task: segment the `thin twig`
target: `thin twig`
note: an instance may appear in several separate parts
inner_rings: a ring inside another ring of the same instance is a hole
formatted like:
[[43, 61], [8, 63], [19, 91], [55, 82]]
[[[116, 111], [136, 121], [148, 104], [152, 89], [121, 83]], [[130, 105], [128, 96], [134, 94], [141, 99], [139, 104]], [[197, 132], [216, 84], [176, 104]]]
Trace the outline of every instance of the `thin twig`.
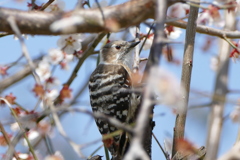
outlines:
[[[98, 112], [93, 113], [92, 111], [82, 108], [69, 108], [68, 106], [64, 106], [60, 107], [55, 108], [50, 111], [51, 110], [46, 110], [41, 113], [38, 114], [38, 115], [40, 118], [38, 118], [39, 120], [42, 117], [48, 116], [49, 115], [53, 113], [56, 113], [60, 111], [77, 112], [83, 113], [91, 116], [95, 118], [96, 119], [100, 119], [118, 128], [131, 134], [133, 134], [133, 130], [131, 126], [124, 124], [115, 118], [108, 116], [102, 113]], [[27, 118], [25, 119], [29, 118], [27, 116], [23, 118]], [[34, 117], [36, 118], [38, 117]]]
[[89, 159], [93, 157], [95, 153], [96, 153], [104, 146], [102, 145], [100, 146], [95, 150], [94, 150], [88, 158]]
[[153, 136], [159, 146], [163, 153], [166, 159], [166, 160], [170, 160], [169, 156], [164, 150], [162, 146], [158, 140], [154, 133], [152, 133]]
[[95, 0], [95, 2], [97, 5], [99, 10], [100, 10], [102, 17], [103, 23], [104, 21], [104, 26], [106, 26], [105, 16], [102, 8], [98, 1], [99, 0]]
[[[133, 73], [137, 73], [139, 69], [140, 57], [139, 58], [140, 53], [139, 50], [139, 46], [137, 45], [134, 49], [134, 60], [133, 69]], [[139, 40], [140, 34], [139, 35], [140, 30], [140, 26], [136, 26], [135, 43], [136, 41], [137, 43], [140, 39]]]
[[145, 44], [148, 37], [153, 29], [155, 23], [154, 21], [151, 25], [149, 30], [145, 38], [144, 39], [144, 40], [141, 47], [139, 51], [139, 55], [140, 54]]
[[[9, 137], [3, 126], [1, 122], [0, 123], [0, 130], [3, 135], [6, 142], [9, 147], [9, 148], [13, 148], [13, 152], [14, 156], [17, 160], [19, 160], [19, 157], [12, 144], [10, 139], [9, 138]], [[12, 155], [6, 154], [6, 156], [12, 157]]]
[[[80, 147], [81, 149], [81, 147], [82, 146], [77, 144], [68, 137], [64, 129], [63, 128], [63, 127], [57, 114], [58, 113], [52, 112], [53, 118], [57, 128], [59, 132], [62, 136], [70, 145], [75, 152], [76, 152], [79, 157], [84, 158], [83, 152], [82, 154]], [[55, 107], [54, 105], [50, 105], [51, 112], [52, 111], [56, 108]]]
[[106, 156], [106, 160], [110, 160], [110, 158], [109, 153], [107, 147], [104, 146], [105, 156]]
[[43, 138], [45, 143], [47, 147], [47, 149], [50, 155], [53, 155], [55, 153], [53, 147], [51, 140], [48, 135], [44, 135], [44, 137]]
[[27, 48], [24, 42], [24, 40], [22, 36], [21, 37], [21, 33], [15, 21], [14, 17], [8, 17], [7, 19], [11, 27], [15, 34], [18, 38], [20, 42], [22, 50], [22, 53], [25, 57], [28, 62], [29, 66], [31, 67], [32, 73], [37, 84], [41, 84], [39, 76], [36, 74], [35, 70], [35, 66], [30, 56]]
[[20, 122], [18, 117], [14, 110], [13, 110], [11, 105], [6, 99], [2, 98], [0, 98], [0, 100], [2, 100], [6, 103], [15, 119], [19, 127], [21, 132], [22, 132], [25, 139], [29, 148], [29, 150], [32, 154], [35, 160], [39, 160], [38, 159], [35, 153], [34, 149], [29, 140], [26, 133], [25, 132], [25, 127], [24, 129], [21, 122]]
[[235, 46], [232, 42], [233, 41], [230, 41], [224, 34], [223, 39], [225, 40], [235, 49], [239, 50], [239, 48]]
[[[68, 80], [65, 84], [69, 86], [70, 86], [73, 81], [77, 76], [78, 71], [82, 65], [86, 58], [88, 58], [89, 55], [91, 55], [98, 44], [106, 34], [107, 33], [101, 33], [99, 34], [98, 35], [94, 40], [90, 46], [89, 44], [89, 46], [83, 54], [83, 55], [79, 60], [72, 73]], [[58, 104], [60, 101], [60, 96], [55, 100], [55, 104]]]
[[48, 2], [43, 5], [40, 9], [42, 11], [44, 11], [47, 7], [51, 5], [51, 3], [52, 3], [56, 0], [49, 0]]
[[[0, 81], [0, 93], [7, 88], [23, 79], [29, 75], [31, 74], [31, 67], [29, 65], [25, 65], [23, 69], [17, 71], [15, 74], [11, 75]], [[43, 57], [42, 55], [37, 58], [33, 60], [34, 65], [36, 68], [39, 62], [42, 58]]]
[[4, 160], [12, 160], [12, 156], [14, 152], [15, 148], [15, 147], [19, 142], [22, 138], [24, 133], [25, 133], [24, 131], [20, 130], [14, 137], [11, 142], [11, 145], [9, 145], [7, 150], [5, 154], [5, 157], [1, 159]]

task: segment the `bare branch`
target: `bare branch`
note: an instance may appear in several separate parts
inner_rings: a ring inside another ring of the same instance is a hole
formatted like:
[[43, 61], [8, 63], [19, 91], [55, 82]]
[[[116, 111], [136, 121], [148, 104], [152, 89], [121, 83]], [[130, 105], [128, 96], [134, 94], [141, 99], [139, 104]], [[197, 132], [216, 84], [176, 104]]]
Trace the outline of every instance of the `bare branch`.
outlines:
[[[215, 83], [214, 93], [212, 97], [212, 104], [209, 122], [209, 125], [207, 141], [207, 148], [208, 150], [205, 159], [208, 160], [216, 159], [220, 142], [220, 139], [223, 121], [223, 116], [224, 108], [226, 101], [226, 96], [228, 92], [228, 85], [227, 87], [228, 81], [229, 57], [228, 52], [229, 54], [231, 47], [227, 41], [223, 40], [222, 39], [220, 47], [221, 46], [219, 54], [220, 59], [219, 64], [219, 69], [218, 67]], [[225, 29], [228, 30], [234, 30], [235, 28], [235, 13], [233, 12], [229, 12], [225, 11], [226, 17], [226, 25]], [[217, 97], [221, 97], [220, 101], [215, 98]]]
[[11, 16], [7, 18], [7, 20], [9, 23], [16, 36], [17, 36], [20, 42], [22, 49], [22, 53], [25, 57], [28, 62], [28, 63], [30, 67], [34, 78], [37, 84], [41, 84], [39, 76], [36, 74], [35, 70], [35, 66], [30, 56], [26, 46], [24, 42], [24, 40], [18, 27], [16, 23], [16, 19], [15, 21], [14, 17], [11, 17]]
[[[98, 44], [102, 39], [105, 35], [105, 33], [100, 33], [99, 35], [98, 33], [98, 37], [97, 35], [94, 40], [91, 44], [92, 45], [89, 45], [87, 49], [83, 54], [83, 55], [79, 60], [72, 73], [68, 80], [65, 84], [67, 84], [69, 87], [73, 81], [77, 76], [78, 71], [87, 57], [92, 54], [94, 50]], [[57, 104], [60, 100], [60, 96], [55, 100], [55, 104]]]
[[[27, 66], [23, 66], [25, 67], [14, 74], [0, 81], [0, 93], [7, 88], [12, 85], [18, 82], [26, 77], [31, 74], [32, 71], [30, 66], [29, 65], [25, 65]], [[41, 58], [42, 59], [43, 56], [41, 56], [33, 60], [34, 67], [38, 67], [37, 66], [39, 62]]]
[[173, 147], [172, 152], [172, 156], [174, 156], [177, 152], [176, 144], [178, 139], [183, 138], [184, 138], [185, 126], [185, 124], [187, 113], [188, 104], [190, 87], [192, 68], [193, 58], [194, 48], [196, 29], [196, 22], [198, 14], [198, 8], [190, 6], [190, 13], [186, 32], [186, 36], [185, 41], [186, 41], [184, 49], [184, 54], [182, 67], [181, 84], [182, 88], [183, 86], [182, 100], [180, 107], [177, 114], [174, 131]]
[[50, 6], [52, 2], [53, 4], [54, 0], [50, 0], [42, 6], [40, 10], [42, 11], [46, 9], [48, 6], [49, 8], [49, 4]]
[[[84, 157], [81, 151], [81, 145], [76, 144], [76, 143], [69, 138], [64, 130], [62, 125], [61, 124], [60, 120], [56, 112], [52, 112], [53, 118], [59, 132], [63, 137], [70, 145], [77, 154], [78, 156], [82, 158]], [[56, 108], [55, 107], [54, 105], [50, 105], [51, 112], [52, 111]]]
[[133, 0], [119, 5], [107, 7], [102, 8], [103, 14], [105, 18], [104, 22], [102, 16], [100, 9], [87, 9], [75, 10], [71, 12], [63, 13], [49, 13], [38, 11], [23, 11], [12, 9], [0, 8], [0, 31], [6, 31], [4, 32], [14, 33], [6, 20], [6, 17], [13, 17], [17, 20], [16, 25], [18, 26], [22, 33], [31, 34], [54, 35], [58, 35], [62, 33], [61, 30], [54, 32], [50, 30], [50, 27], [53, 22], [60, 20], [65, 17], [81, 17], [82, 21], [74, 25], [76, 30], [70, 30], [65, 34], [75, 33], [92, 32], [90, 33], [104, 32], [102, 31], [108, 32], [112, 30], [111, 25], [105, 25], [103, 24], [115, 23], [117, 28], [119, 29], [131, 26], [136, 25], [149, 18], [154, 14], [154, 10], [152, 9], [154, 5], [154, 1], [150, 0]]
[[[208, 27], [201, 25], [197, 25], [196, 30], [196, 32], [209, 35], [218, 37], [222, 38], [224, 37], [232, 39], [236, 39], [240, 38], [240, 32], [238, 31], [232, 31], [216, 29]], [[187, 22], [186, 22], [182, 20], [178, 21], [172, 22], [167, 22], [166, 24], [170, 25], [184, 29], [188, 28], [187, 27]]]
[[[83, 33], [87, 32], [90, 33], [94, 33], [106, 31], [110, 31], [109, 28], [104, 27], [104, 23], [101, 16], [99, 9], [87, 9], [81, 10], [64, 13], [50, 13], [39, 11], [24, 11], [13, 9], [0, 8], [0, 32], [8, 32], [8, 34], [14, 33], [11, 29], [7, 21], [6, 22], [6, 17], [13, 16], [17, 21], [17, 25], [22, 33], [26, 34], [45, 35], [57, 35], [64, 34], [59, 31], [58, 32], [54, 32], [50, 30], [50, 25], [54, 22], [59, 20], [65, 17], [74, 16], [82, 17], [85, 20], [80, 23], [75, 25], [76, 30], [68, 33]], [[151, 0], [133, 0], [123, 4], [114, 6], [104, 7], [102, 9], [107, 21], [108, 20], [114, 20], [118, 25], [119, 29], [125, 28], [137, 25], [142, 22], [149, 18], [154, 18], [154, 9], [155, 3]], [[235, 39], [240, 38], [240, 31], [223, 31], [219, 29], [210, 28], [199, 24], [195, 30], [199, 33], [215, 36], [222, 38], [224, 35], [228, 38]], [[166, 21], [166, 24], [181, 28], [186, 29], [188, 23], [180, 19], [179, 21], [169, 22]], [[169, 4], [170, 5], [177, 2], [183, 2], [180, 0], [176, 0], [174, 1], [170, 1]]]
[[[151, 159], [152, 131], [153, 127], [152, 116], [151, 116], [153, 112], [153, 106], [151, 98], [152, 97], [150, 89], [148, 82], [144, 93], [142, 102], [141, 107], [137, 116], [136, 125], [134, 129], [134, 132], [131, 144], [129, 150], [124, 158], [126, 160], [132, 160], [141, 159], [145, 160], [147, 159]], [[159, 64], [163, 46], [165, 45], [164, 29], [165, 15], [166, 17], [167, 1], [165, 0], [158, 0], [157, 2], [155, 16], [156, 14], [156, 28], [155, 30], [153, 44], [151, 49], [149, 58], [145, 71], [145, 73], [143, 81], [146, 82], [147, 78], [146, 78], [151, 68], [151, 67], [158, 66]]]

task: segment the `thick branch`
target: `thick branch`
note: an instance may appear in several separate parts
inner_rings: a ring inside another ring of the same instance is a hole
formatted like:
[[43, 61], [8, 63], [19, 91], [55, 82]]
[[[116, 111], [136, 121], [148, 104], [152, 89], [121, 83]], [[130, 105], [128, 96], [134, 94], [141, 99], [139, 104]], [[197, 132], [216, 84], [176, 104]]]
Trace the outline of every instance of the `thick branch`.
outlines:
[[99, 9], [82, 9], [64, 13], [48, 13], [40, 11], [23, 11], [12, 9], [0, 8], [0, 31], [8, 32], [13, 33], [9, 24], [6, 20], [8, 17], [13, 16], [17, 21], [16, 23], [22, 33], [29, 34], [53, 35], [57, 35], [61, 34], [61, 31], [54, 32], [50, 30], [50, 25], [54, 22], [67, 17], [76, 17], [82, 19], [74, 25], [74, 29], [66, 31], [64, 32], [69, 34], [72, 33], [88, 32], [95, 33], [104, 31], [107, 32], [113, 30], [112, 26], [114, 25], [114, 31], [117, 27], [119, 29], [131, 26], [136, 25], [149, 18], [153, 18], [154, 10], [154, 2], [151, 0], [134, 0], [118, 5], [114, 6], [104, 7], [103, 10], [104, 20]]
[[[154, 18], [154, 9], [155, 3], [151, 0], [133, 0], [123, 4], [114, 6], [106, 7], [102, 8], [104, 15], [105, 23], [103, 21], [102, 15], [98, 9], [85, 9], [63, 13], [49, 13], [41, 11], [23, 11], [14, 9], [0, 8], [0, 32], [6, 32], [13, 33], [6, 19], [10, 16], [13, 16], [17, 21], [16, 23], [22, 33], [26, 34], [41, 35], [57, 35], [64, 34], [59, 31], [58, 32], [54, 32], [50, 30], [50, 25], [54, 22], [66, 17], [74, 16], [83, 18], [83, 22], [74, 24], [75, 29], [67, 33], [86, 33], [84, 32], [94, 33], [106, 31], [106, 32], [111, 30], [111, 24], [112, 22], [116, 25], [118, 29], [127, 28], [127, 27], [136, 25], [144, 21], [149, 18]], [[197, 32], [204, 34], [220, 37], [226, 36], [226, 38], [240, 38], [240, 31], [224, 31], [200, 25], [198, 25], [196, 29]], [[175, 21], [171, 22], [165, 22], [169, 25], [175, 26], [181, 28], [186, 29], [187, 25], [185, 21]], [[171, 1], [168, 5], [181, 1], [182, 0], [174, 0], [176, 1]], [[107, 24], [106, 26], [103, 25]]]

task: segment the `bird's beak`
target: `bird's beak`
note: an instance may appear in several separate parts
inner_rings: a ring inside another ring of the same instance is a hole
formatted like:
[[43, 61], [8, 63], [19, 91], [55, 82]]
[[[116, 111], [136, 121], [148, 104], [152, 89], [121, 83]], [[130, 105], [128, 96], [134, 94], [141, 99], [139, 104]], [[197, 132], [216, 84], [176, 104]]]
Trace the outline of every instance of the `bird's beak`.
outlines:
[[133, 48], [141, 42], [142, 41], [137, 41], [139, 42], [129, 42], [131, 43], [129, 48]]

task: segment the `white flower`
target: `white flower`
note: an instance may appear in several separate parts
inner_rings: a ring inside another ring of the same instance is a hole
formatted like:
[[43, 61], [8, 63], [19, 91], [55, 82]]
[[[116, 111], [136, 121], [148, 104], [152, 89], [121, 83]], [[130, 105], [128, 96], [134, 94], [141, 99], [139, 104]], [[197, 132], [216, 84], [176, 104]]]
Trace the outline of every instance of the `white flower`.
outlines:
[[169, 7], [168, 12], [168, 14], [166, 14], [170, 17], [178, 18], [182, 18], [186, 16], [186, 15], [189, 11], [190, 10], [190, 6], [188, 4], [180, 3], [177, 3], [173, 4], [173, 5]]
[[61, 152], [57, 151], [53, 154], [55, 155], [50, 155], [44, 158], [44, 160], [64, 160], [63, 156], [62, 156]]
[[209, 8], [205, 10], [204, 11], [203, 13], [199, 14], [197, 21], [197, 24], [207, 25], [211, 26], [214, 25], [218, 27], [222, 27], [226, 24], [225, 23], [221, 17], [219, 11], [218, 11], [219, 9], [214, 6], [209, 6]]
[[[147, 50], [151, 48], [153, 41], [154, 35], [152, 34], [148, 36], [145, 43], [143, 47], [143, 50]], [[144, 38], [141, 42], [141, 46], [143, 44], [144, 40]]]
[[81, 50], [82, 46], [81, 43], [82, 39], [81, 41], [82, 36], [78, 34], [74, 34], [76, 35], [67, 35], [61, 36], [61, 37], [58, 41], [57, 43], [60, 48], [63, 49], [64, 52], [68, 54], [72, 54], [76, 51], [77, 51]]
[[172, 31], [170, 32], [169, 33], [167, 29], [167, 34], [168, 38], [172, 39], [176, 39], [179, 38], [182, 33], [182, 30], [181, 29], [176, 27], [172, 27]]
[[59, 91], [57, 89], [54, 89], [47, 91], [44, 97], [44, 99], [42, 102], [41, 100], [40, 107], [44, 109], [45, 107], [45, 105], [52, 105], [54, 101], [59, 95]]
[[48, 100], [51, 100], [52, 101], [56, 99], [59, 95], [59, 91], [55, 89], [49, 91], [45, 94], [45, 98]]
[[[27, 40], [28, 39], [28, 35], [24, 34], [20, 35], [25, 39]], [[15, 34], [14, 36], [14, 40], [19, 40], [19, 39]]]
[[240, 122], [240, 106], [235, 106], [234, 110], [230, 113], [230, 117], [233, 122], [238, 123]]
[[74, 54], [65, 54], [65, 57], [63, 61], [61, 61], [60, 65], [62, 69], [67, 70], [69, 69], [69, 62], [73, 61], [74, 56], [72, 55]]
[[[141, 34], [145, 36], [146, 36], [146, 42], [144, 43], [143, 50], [147, 50], [151, 48], [153, 41], [154, 35], [152, 31], [151, 30], [149, 35], [147, 35], [150, 29], [149, 27], [146, 27], [146, 34], [144, 33], [139, 33]], [[131, 27], [130, 26], [129, 31], [133, 38], [135, 38], [136, 31], [136, 27]], [[140, 43], [139, 46], [142, 46], [144, 41], [145, 41], [145, 38], [143, 38]]]
[[58, 78], [54, 77], [50, 77], [46, 80], [48, 87], [48, 88], [60, 86], [60, 80]]
[[157, 67], [152, 67], [150, 71], [150, 73], [146, 87], [148, 87], [151, 92], [152, 90], [152, 94], [157, 96], [158, 97], [157, 101], [161, 104], [167, 105], [168, 106], [172, 108], [174, 112], [181, 112], [182, 106], [180, 102], [181, 102], [181, 98], [183, 91], [182, 86], [181, 88], [178, 79], [168, 71], [164, 69]]
[[64, 59], [66, 62], [70, 62], [73, 61], [74, 57], [72, 54], [66, 54]]
[[210, 68], [214, 71], [216, 71], [218, 68], [219, 63], [219, 59], [218, 56], [215, 56], [211, 58], [210, 63]]
[[232, 0], [214, 0], [212, 3], [212, 4], [217, 5], [223, 5], [227, 3], [234, 1]]
[[38, 65], [37, 69], [36, 67], [36, 72], [40, 78], [42, 82], [43, 81], [44, 81], [48, 79], [51, 75], [50, 65], [47, 58], [45, 57]]
[[164, 141], [164, 148], [165, 152], [170, 156], [168, 157], [171, 157], [172, 149], [172, 141], [174, 141], [170, 138], [165, 138]]
[[20, 127], [19, 129], [19, 126], [17, 122], [13, 122], [15, 123], [10, 124], [10, 129], [15, 132], [15, 131], [19, 131]]
[[[18, 153], [19, 158], [25, 160], [30, 159], [34, 158], [29, 155], [30, 154], [23, 153]], [[16, 160], [15, 156], [14, 158], [13, 156], [12, 160]]]
[[51, 49], [49, 50], [48, 59], [51, 64], [57, 65], [58, 64], [63, 60], [64, 56], [63, 52], [59, 49]]
[[204, 12], [201, 14], [199, 14], [197, 21], [198, 24], [206, 25], [207, 24], [212, 24], [213, 23], [213, 19], [210, 14], [209, 12]]
[[[146, 36], [146, 41], [143, 47], [143, 50], [147, 50], [151, 48], [153, 42], [154, 36], [153, 30], [150, 31], [150, 27], [146, 27], [146, 34], [145, 34], [147, 37]], [[145, 38], [141, 41], [141, 45], [142, 45], [145, 39]], [[149, 32], [149, 35], [146, 35], [148, 34]]]
[[47, 12], [59, 12], [64, 10], [65, 6], [65, 2], [61, 0], [56, 0], [48, 6], [45, 10]]
[[[99, 2], [99, 4], [101, 7], [105, 7], [108, 6], [108, 2], [105, 0], [103, 0]], [[93, 3], [92, 6], [92, 8], [98, 8], [98, 7], [97, 3]]]
[[[34, 145], [38, 142], [41, 137], [39, 133], [40, 132], [34, 131], [36, 130], [32, 130], [28, 132], [28, 136], [27, 134], [29, 140], [32, 145]], [[28, 146], [28, 144], [26, 140], [24, 138], [23, 143], [23, 145], [26, 146]]]
[[50, 122], [46, 120], [43, 120], [39, 122], [37, 128], [37, 132], [38, 130], [39, 134], [44, 135], [50, 135], [51, 131], [52, 131], [51, 124]]
[[65, 60], [63, 60], [60, 64], [62, 69], [67, 70], [69, 70], [69, 66], [67, 61]]

